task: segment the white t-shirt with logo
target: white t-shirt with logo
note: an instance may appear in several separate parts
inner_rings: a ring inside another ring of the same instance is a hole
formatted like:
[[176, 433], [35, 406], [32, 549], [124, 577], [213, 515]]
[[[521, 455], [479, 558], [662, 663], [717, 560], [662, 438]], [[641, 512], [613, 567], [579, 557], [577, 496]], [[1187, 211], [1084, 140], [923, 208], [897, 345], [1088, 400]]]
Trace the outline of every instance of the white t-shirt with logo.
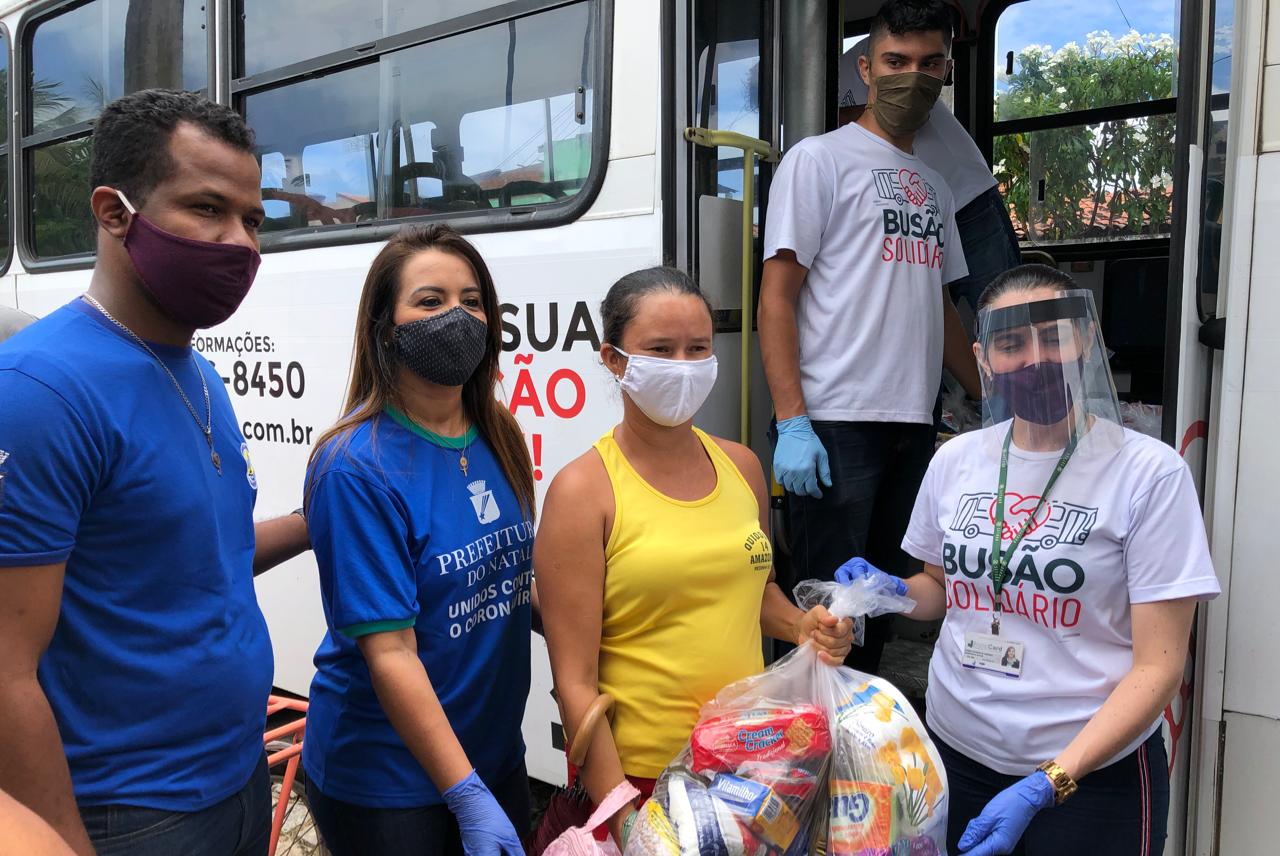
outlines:
[[[1014, 576], [1003, 588], [1000, 637], [1026, 645], [1019, 679], [961, 666], [966, 632], [990, 633], [993, 599], [989, 565], [1001, 444], [1009, 428], [1009, 422], [957, 437], [939, 448], [924, 478], [902, 546], [909, 554], [944, 569], [948, 610], [930, 664], [927, 698], [928, 723], [946, 743], [989, 768], [1010, 775], [1024, 775], [1065, 749], [1133, 666], [1131, 605], [1192, 597], [1208, 599], [1221, 593], [1208, 550], [1203, 520], [1188, 467], [1173, 449], [1155, 439], [1100, 420], [1083, 440], [1050, 493], [1048, 501], [1008, 564]], [[1009, 458], [1004, 549], [1034, 507], [1062, 452], [1026, 452], [1012, 445]], [[1159, 718], [1109, 763], [1130, 753], [1158, 728]]]
[[[917, 132], [914, 142], [914, 153], [940, 174], [952, 191], [958, 210], [998, 184], [977, 144], [944, 103], [937, 101], [931, 110], [929, 119]], [[869, 90], [858, 72], [858, 60], [865, 52], [868, 40], [864, 39], [842, 55], [838, 63], [839, 85], [839, 107], [865, 105]]]
[[800, 379], [807, 412], [813, 420], [930, 423], [941, 375], [943, 338], [943, 285], [967, 275], [950, 190], [931, 168], [855, 123], [796, 143], [782, 160], [770, 189], [764, 256], [767, 260], [787, 248], [809, 271], [797, 303]]

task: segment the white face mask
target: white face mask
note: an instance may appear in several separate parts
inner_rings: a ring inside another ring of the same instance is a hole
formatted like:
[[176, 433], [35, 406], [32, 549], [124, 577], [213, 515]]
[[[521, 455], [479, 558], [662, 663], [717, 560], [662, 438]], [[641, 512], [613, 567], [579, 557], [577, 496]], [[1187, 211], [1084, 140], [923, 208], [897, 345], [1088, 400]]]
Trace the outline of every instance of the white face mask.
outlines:
[[629, 359], [620, 383], [621, 387], [648, 418], [657, 424], [669, 427], [680, 425], [692, 418], [705, 401], [716, 380], [718, 368], [715, 356], [697, 361], [666, 359], [642, 355], [630, 355], [615, 347], [616, 352]]

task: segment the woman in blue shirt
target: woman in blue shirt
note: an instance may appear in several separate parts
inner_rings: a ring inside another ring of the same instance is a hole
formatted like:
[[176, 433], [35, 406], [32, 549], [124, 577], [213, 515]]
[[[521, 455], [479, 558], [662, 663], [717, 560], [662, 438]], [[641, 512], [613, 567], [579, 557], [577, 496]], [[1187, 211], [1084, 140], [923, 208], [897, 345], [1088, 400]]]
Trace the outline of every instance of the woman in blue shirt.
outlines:
[[328, 631], [316, 654], [303, 756], [309, 801], [326, 844], [335, 855], [394, 853], [518, 854], [529, 823], [529, 793], [520, 726], [528, 693], [534, 484], [530, 459], [518, 424], [494, 395], [501, 339], [499, 304], [490, 273], [475, 247], [446, 225], [405, 228], [378, 254], [366, 278], [357, 316], [352, 377], [342, 419], [317, 441], [306, 477], [307, 517], [318, 565]]

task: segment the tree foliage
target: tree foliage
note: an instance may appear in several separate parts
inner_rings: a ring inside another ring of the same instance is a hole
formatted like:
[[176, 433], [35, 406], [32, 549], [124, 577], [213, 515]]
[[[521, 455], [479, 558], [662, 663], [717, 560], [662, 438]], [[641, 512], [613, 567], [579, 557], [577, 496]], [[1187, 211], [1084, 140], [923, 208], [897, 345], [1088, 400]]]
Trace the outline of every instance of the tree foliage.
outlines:
[[[994, 171], [1013, 210], [1014, 226], [1030, 241], [1045, 243], [1113, 237], [1162, 235], [1170, 233], [1175, 120], [1173, 114], [997, 136], [994, 140]], [[1004, 87], [995, 100], [996, 121], [1021, 119], [1167, 98], [1173, 96], [1176, 44], [1171, 36], [1131, 33], [1115, 39], [1106, 31], [1090, 33], [1084, 46], [1072, 41], [1056, 51], [1045, 45], [1029, 45], [1019, 53], [1015, 74], [999, 76]]]

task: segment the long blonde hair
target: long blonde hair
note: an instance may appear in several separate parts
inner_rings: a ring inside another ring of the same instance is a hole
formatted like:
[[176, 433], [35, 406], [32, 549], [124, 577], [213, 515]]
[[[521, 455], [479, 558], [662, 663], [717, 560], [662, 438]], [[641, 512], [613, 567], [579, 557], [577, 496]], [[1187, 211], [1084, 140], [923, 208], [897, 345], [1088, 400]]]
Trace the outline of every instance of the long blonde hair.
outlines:
[[523, 510], [532, 518], [536, 504], [531, 460], [520, 427], [510, 412], [494, 395], [502, 345], [501, 310], [492, 277], [479, 251], [457, 231], [445, 224], [408, 225], [388, 242], [373, 261], [364, 283], [356, 321], [351, 379], [341, 418], [318, 438], [310, 456], [309, 468], [315, 465], [322, 449], [327, 449], [326, 465], [344, 449], [355, 429], [379, 416], [387, 405], [405, 410], [394, 384], [397, 363], [393, 347], [394, 313], [400, 285], [400, 274], [406, 262], [418, 253], [433, 249], [455, 255], [470, 264], [479, 286], [488, 330], [486, 352], [479, 366], [462, 387], [462, 401], [465, 413], [491, 447]]

